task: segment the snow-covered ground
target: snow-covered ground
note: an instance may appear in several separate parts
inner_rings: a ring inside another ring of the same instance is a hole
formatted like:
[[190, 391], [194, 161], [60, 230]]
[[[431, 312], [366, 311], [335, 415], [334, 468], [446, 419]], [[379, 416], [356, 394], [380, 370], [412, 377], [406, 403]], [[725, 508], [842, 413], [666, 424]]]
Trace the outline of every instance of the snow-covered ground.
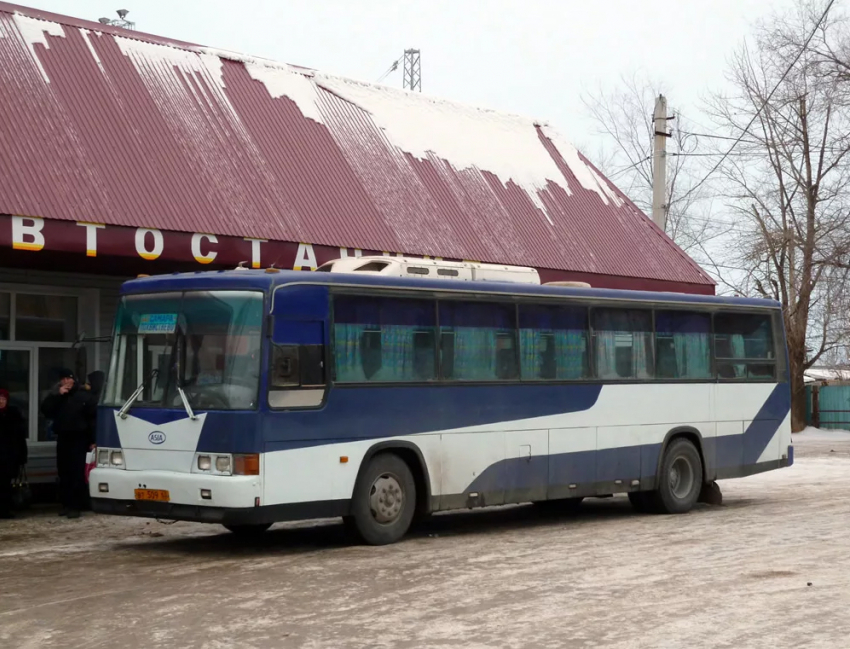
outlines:
[[331, 521], [277, 527], [258, 543], [240, 542], [218, 528], [189, 524], [89, 516], [69, 522], [46, 510], [0, 526], [0, 648], [196, 647], [200, 648], [361, 647], [379, 648], [468, 647], [651, 647], [679, 649], [685, 647], [846, 647], [850, 636], [850, 534], [850, 433], [808, 431], [795, 437], [797, 463], [788, 469], [721, 483], [725, 499], [723, 507], [702, 506], [687, 516], [664, 517], [635, 515], [624, 498], [588, 502], [577, 517], [548, 513], [526, 506], [440, 516], [401, 544], [380, 548], [347, 545], [341, 525]]
[[850, 431], [833, 429], [821, 429], [812, 427], [809, 427], [794, 435], [794, 443], [801, 439], [807, 441], [811, 440], [830, 441], [838, 440], [839, 441], [850, 441]]

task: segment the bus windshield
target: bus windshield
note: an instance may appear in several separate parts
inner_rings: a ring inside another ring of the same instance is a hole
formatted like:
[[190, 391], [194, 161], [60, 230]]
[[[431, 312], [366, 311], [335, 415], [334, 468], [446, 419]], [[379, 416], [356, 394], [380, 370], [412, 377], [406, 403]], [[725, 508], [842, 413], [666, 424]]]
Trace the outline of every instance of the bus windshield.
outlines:
[[110, 368], [104, 403], [110, 406], [121, 406], [143, 385], [133, 404], [144, 407], [183, 408], [181, 389], [192, 408], [218, 410], [256, 409], [258, 400], [261, 339], [263, 316], [263, 294], [255, 291], [189, 291], [125, 296], [120, 303], [117, 315]]

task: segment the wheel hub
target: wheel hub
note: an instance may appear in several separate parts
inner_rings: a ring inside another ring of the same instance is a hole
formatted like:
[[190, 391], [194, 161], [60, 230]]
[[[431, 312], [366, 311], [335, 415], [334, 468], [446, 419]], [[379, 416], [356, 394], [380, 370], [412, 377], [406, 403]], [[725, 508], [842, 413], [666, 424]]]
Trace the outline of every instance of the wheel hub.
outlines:
[[394, 475], [385, 474], [380, 476], [373, 482], [370, 492], [370, 507], [372, 515], [377, 522], [384, 524], [392, 523], [399, 517], [404, 505], [404, 494], [398, 479]]
[[668, 475], [670, 490], [676, 498], [683, 499], [689, 495], [693, 487], [694, 479], [694, 471], [689, 460], [684, 457], [678, 457], [671, 465]]

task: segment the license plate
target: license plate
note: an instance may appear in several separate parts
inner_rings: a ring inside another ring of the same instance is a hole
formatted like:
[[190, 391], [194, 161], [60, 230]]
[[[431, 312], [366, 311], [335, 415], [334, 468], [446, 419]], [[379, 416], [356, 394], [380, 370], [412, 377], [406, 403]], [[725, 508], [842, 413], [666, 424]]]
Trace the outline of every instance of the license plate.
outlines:
[[169, 491], [165, 490], [147, 489], [135, 489], [135, 499], [138, 500], [157, 501], [162, 502], [169, 502], [170, 498]]

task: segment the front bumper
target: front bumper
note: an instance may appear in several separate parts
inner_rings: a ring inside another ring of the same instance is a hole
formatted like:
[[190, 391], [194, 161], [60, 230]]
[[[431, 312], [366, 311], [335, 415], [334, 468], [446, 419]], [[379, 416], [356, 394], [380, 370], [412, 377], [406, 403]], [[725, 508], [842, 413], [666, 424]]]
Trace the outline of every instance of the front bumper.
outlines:
[[93, 497], [91, 502], [93, 511], [103, 514], [144, 517], [205, 523], [215, 523], [225, 525], [245, 525], [269, 523], [274, 522], [269, 515], [268, 507], [257, 507], [234, 509], [212, 506], [201, 506], [173, 503], [127, 500], [121, 500]]
[[[195, 509], [253, 509], [262, 494], [262, 484], [260, 476], [223, 476], [151, 470], [138, 471], [104, 468], [96, 468], [91, 473], [89, 479], [90, 496], [94, 499], [107, 502], [114, 501], [136, 504], [135, 509], [155, 509], [159, 511], [164, 505], [176, 511], [184, 508]], [[135, 500], [135, 488], [165, 490], [169, 491], [169, 503], [163, 503]], [[208, 500], [201, 497], [201, 489], [210, 491], [211, 496]], [[100, 492], [101, 484], [108, 485], [108, 493]]]

